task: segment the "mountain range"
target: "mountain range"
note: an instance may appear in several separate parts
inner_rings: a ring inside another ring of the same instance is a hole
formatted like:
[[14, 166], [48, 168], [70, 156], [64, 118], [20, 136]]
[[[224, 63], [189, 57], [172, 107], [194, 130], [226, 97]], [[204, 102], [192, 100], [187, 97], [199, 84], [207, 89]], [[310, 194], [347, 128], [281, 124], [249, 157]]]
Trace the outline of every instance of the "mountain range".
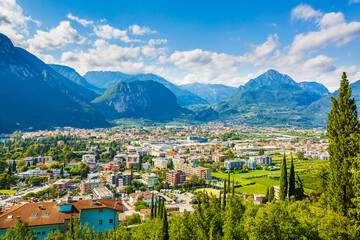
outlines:
[[[85, 128], [104, 127], [110, 126], [114, 120], [121, 118], [141, 118], [164, 122], [171, 121], [175, 119], [184, 119], [199, 122], [215, 120], [253, 125], [269, 125], [273, 126], [294, 125], [309, 127], [325, 126], [327, 113], [331, 110], [330, 96], [337, 96], [337, 91], [331, 94], [325, 86], [316, 82], [302, 82], [298, 83], [289, 76], [272, 69], [249, 81], [244, 85], [236, 88], [218, 84], [211, 84], [195, 83], [178, 86], [157, 75], [151, 74], [140, 74], [132, 75], [119, 72], [99, 71], [91, 71], [82, 76], [73, 69], [67, 66], [57, 65], [48, 65], [22, 48], [14, 47], [9, 38], [0, 33], [0, 103], [0, 132], [11, 132], [17, 129], [41, 129], [59, 126], [69, 126]], [[353, 96], [356, 100], [360, 101], [360, 81], [351, 84]]]
[[208, 104], [208, 102], [200, 97], [194, 94], [189, 91], [181, 89], [176, 85], [157, 75], [153, 74], [138, 74], [134, 75], [126, 74], [121, 72], [101, 71], [90, 71], [85, 74], [84, 77], [88, 82], [94, 85], [99, 88], [108, 88], [111, 86], [116, 84], [121, 81], [123, 82], [135, 80], [148, 81], [153, 81], [158, 82], [166, 87], [175, 94], [175, 95], [180, 106], [187, 106], [197, 104]]

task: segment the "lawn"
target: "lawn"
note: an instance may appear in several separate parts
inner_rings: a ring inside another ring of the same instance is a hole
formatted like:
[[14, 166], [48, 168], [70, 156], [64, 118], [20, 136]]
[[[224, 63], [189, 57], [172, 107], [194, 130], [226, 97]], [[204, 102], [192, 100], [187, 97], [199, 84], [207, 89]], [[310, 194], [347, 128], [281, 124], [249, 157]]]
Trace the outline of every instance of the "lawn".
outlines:
[[15, 191], [17, 190], [0, 190], [0, 195], [11, 195], [17, 192]]
[[212, 193], [212, 194], [217, 196], [218, 194], [219, 196], [220, 190], [209, 188], [199, 188], [201, 189], [197, 189], [196, 192], [205, 190], [208, 194]]
[[268, 187], [262, 184], [256, 183], [252, 185], [248, 185], [240, 188], [236, 188], [235, 191], [237, 193], [239, 193], [251, 195], [255, 193], [256, 194], [266, 194], [267, 188]]

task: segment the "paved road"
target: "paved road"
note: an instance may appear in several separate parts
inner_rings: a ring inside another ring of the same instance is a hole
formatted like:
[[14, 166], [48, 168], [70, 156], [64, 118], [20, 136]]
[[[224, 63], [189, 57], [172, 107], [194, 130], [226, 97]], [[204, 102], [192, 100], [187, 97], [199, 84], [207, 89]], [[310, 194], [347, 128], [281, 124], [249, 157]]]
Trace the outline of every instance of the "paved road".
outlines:
[[9, 198], [2, 200], [0, 200], [0, 205], [12, 205], [12, 202], [17, 199], [20, 199], [18, 200], [22, 201], [22, 197], [28, 193], [32, 192], [36, 193], [47, 188], [51, 186], [53, 184], [49, 184], [41, 187], [35, 187], [31, 189], [26, 189], [25, 191], [19, 192], [18, 191], [18, 195], [12, 194]]

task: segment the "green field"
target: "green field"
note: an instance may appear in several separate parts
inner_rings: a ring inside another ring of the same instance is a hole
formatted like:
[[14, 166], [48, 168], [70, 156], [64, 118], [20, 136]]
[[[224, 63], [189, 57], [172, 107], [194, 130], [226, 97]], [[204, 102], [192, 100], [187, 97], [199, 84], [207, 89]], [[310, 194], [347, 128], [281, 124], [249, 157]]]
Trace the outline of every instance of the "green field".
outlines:
[[0, 190], [0, 195], [10, 195], [16, 193], [16, 190]]
[[[240, 193], [253, 194], [253, 193], [260, 194], [265, 194], [268, 187], [279, 185], [279, 180], [277, 179], [270, 178], [267, 176], [279, 176], [280, 170], [273, 171], [263, 170], [255, 170], [245, 173], [236, 173], [238, 174], [230, 173], [230, 179], [233, 180], [234, 179], [237, 184], [242, 186], [236, 188], [236, 192]], [[294, 158], [294, 162], [295, 170], [299, 176], [302, 181], [305, 192], [309, 194], [317, 188], [316, 183], [317, 185], [318, 180], [316, 176], [318, 170], [321, 165], [327, 162], [326, 160], [308, 159], [310, 160], [301, 160]], [[211, 176], [221, 179], [228, 178], [228, 173], [217, 172], [213, 172]], [[276, 167], [280, 167], [281, 163], [281, 156], [278, 156], [273, 159], [273, 163], [275, 163]], [[289, 175], [290, 161], [290, 156], [287, 156], [287, 161], [288, 173]]]
[[201, 189], [197, 189], [196, 192], [200, 191], [204, 191], [205, 190], [209, 195], [210, 193], [217, 196], [218, 194], [219, 196], [220, 190], [218, 190], [210, 188], [199, 188]]

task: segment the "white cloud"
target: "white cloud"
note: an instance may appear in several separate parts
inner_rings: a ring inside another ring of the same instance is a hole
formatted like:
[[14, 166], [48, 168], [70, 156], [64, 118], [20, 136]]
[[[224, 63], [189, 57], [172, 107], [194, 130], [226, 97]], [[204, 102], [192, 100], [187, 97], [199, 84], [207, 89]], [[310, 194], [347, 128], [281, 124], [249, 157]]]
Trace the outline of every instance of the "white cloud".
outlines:
[[360, 0], [349, 0], [349, 4], [351, 4], [360, 3]]
[[132, 32], [132, 34], [137, 35], [142, 35], [150, 33], [155, 33], [157, 32], [152, 30], [148, 27], [140, 27], [139, 25], [133, 24], [135, 25], [129, 26], [129, 28]]
[[295, 20], [303, 20], [307, 21], [312, 20], [318, 21], [318, 20], [322, 15], [321, 11], [317, 10], [314, 10], [310, 5], [306, 4], [301, 4], [299, 5], [291, 11], [291, 18]]
[[83, 44], [86, 39], [80, 35], [74, 28], [72, 28], [69, 21], [62, 21], [57, 27], [53, 28], [48, 32], [37, 30], [33, 38], [26, 40], [29, 45], [29, 52], [39, 52], [47, 50], [52, 50], [63, 47], [68, 44], [73, 43]]
[[127, 31], [125, 30], [121, 30], [113, 27], [107, 24], [106, 25], [94, 26], [94, 31], [97, 36], [106, 39], [119, 38], [123, 41], [127, 43], [131, 41], [127, 35]]
[[68, 19], [73, 20], [84, 26], [93, 25], [94, 22], [89, 20], [83, 19], [81, 19], [76, 16], [73, 16], [70, 12], [67, 16]]
[[165, 44], [167, 43], [167, 39], [151, 39], [148, 41], [148, 45], [151, 46]]
[[25, 46], [26, 42], [24, 35], [28, 35], [27, 24], [30, 21], [32, 21], [39, 25], [38, 21], [34, 20], [29, 16], [25, 16], [23, 13], [23, 9], [19, 6], [15, 0], [0, 0], [0, 32], [6, 35], [13, 41], [15, 45], [21, 46]]
[[65, 64], [75, 67], [79, 72], [84, 73], [91, 70], [115, 70], [124, 71], [128, 73], [134, 73], [141, 72], [142, 68], [144, 68], [144, 63], [140, 61], [137, 61], [140, 55], [140, 47], [122, 47], [115, 44], [108, 44], [104, 39], [99, 39], [94, 42], [94, 47], [85, 51], [68, 52], [64, 52], [61, 57], [61, 61]]

